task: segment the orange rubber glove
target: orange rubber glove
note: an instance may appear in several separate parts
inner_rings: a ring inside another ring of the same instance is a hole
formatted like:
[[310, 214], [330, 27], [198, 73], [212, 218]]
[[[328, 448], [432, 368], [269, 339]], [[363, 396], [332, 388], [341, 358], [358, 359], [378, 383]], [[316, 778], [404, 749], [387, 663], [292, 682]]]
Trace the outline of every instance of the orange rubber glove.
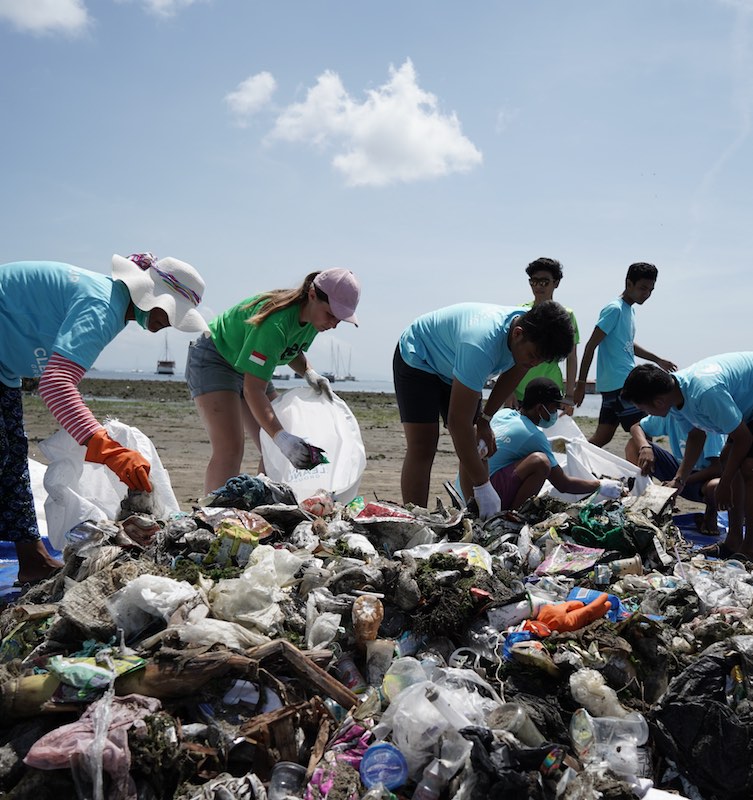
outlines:
[[552, 631], [567, 632], [577, 630], [605, 615], [611, 607], [607, 593], [602, 593], [586, 606], [582, 601], [573, 600], [551, 605], [542, 606], [537, 617], [537, 622], [543, 623]]
[[149, 492], [153, 490], [149, 480], [150, 464], [139, 452], [124, 447], [110, 437], [102, 427], [88, 441], [85, 460], [90, 462], [103, 464], [113, 471], [128, 488]]

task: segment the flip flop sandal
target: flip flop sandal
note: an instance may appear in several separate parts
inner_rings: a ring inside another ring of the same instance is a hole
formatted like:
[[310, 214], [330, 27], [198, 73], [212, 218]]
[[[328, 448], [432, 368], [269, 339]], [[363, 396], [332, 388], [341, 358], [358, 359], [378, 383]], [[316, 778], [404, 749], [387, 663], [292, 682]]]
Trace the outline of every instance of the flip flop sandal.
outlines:
[[737, 557], [734, 551], [723, 542], [719, 542], [699, 548], [697, 553], [705, 557], [710, 558], [727, 559]]

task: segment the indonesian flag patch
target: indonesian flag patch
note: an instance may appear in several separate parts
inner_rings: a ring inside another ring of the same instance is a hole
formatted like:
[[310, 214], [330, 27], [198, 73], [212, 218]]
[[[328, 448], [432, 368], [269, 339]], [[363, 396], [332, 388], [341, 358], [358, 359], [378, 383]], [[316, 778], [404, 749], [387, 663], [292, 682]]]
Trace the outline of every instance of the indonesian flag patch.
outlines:
[[256, 351], [252, 351], [249, 357], [250, 361], [260, 366], [264, 366], [266, 364], [267, 358], [265, 355]]

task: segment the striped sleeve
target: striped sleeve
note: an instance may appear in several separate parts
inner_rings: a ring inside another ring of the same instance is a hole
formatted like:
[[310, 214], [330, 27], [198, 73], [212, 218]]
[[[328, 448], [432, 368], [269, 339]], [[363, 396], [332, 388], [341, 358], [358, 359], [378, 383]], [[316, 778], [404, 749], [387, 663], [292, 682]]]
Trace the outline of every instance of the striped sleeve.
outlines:
[[67, 432], [80, 444], [84, 444], [95, 432], [103, 427], [85, 404], [77, 387], [85, 372], [85, 368], [54, 352], [49, 360], [40, 380], [38, 392], [54, 417]]

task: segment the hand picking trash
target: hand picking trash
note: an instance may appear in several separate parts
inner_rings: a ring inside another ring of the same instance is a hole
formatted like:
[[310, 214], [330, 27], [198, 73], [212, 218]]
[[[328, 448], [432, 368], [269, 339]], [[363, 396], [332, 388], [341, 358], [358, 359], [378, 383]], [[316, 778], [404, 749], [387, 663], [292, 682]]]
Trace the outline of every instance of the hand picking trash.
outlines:
[[0, 266], [0, 413], [0, 451], [5, 450], [11, 456], [2, 460], [0, 506], [3, 510], [0, 539], [15, 542], [19, 582], [33, 582], [44, 578], [63, 565], [51, 557], [41, 540], [35, 513], [27, 460], [28, 447], [24, 431], [21, 378], [40, 375], [38, 393], [56, 420], [81, 445], [87, 445], [86, 460], [107, 465], [129, 488], [150, 491], [149, 464], [140, 454], [113, 441], [85, 404], [77, 386], [102, 351], [131, 320], [152, 333], [170, 327], [189, 332], [206, 330], [206, 324], [197, 310], [205, 287], [204, 280], [191, 265], [171, 257], [158, 259], [148, 252], [124, 257], [113, 254], [111, 277], [68, 264], [48, 261], [15, 262]]
[[293, 435], [281, 429], [273, 438], [274, 442], [293, 465], [298, 469], [309, 470], [322, 463], [329, 463], [323, 449], [310, 444], [303, 439]]

